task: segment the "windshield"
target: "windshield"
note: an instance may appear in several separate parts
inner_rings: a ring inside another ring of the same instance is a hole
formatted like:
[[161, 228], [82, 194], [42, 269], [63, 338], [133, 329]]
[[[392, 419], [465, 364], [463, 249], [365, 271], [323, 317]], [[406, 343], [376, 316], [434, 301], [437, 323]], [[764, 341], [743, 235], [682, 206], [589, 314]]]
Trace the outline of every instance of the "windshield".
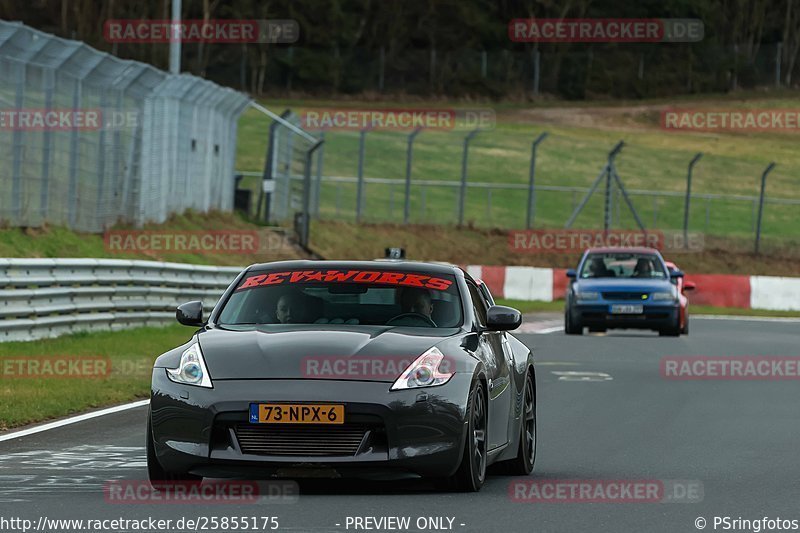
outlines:
[[617, 253], [598, 253], [589, 255], [584, 262], [579, 277], [583, 279], [592, 278], [636, 278], [667, 279], [667, 274], [662, 262], [656, 254]]
[[348, 270], [324, 269], [317, 270], [254, 271], [244, 276], [220, 313], [218, 323], [224, 325], [265, 324], [334, 324], [404, 326], [435, 328], [447, 328], [459, 326], [462, 320], [461, 304], [454, 276], [440, 274], [432, 275], [419, 272], [402, 272], [386, 270]]

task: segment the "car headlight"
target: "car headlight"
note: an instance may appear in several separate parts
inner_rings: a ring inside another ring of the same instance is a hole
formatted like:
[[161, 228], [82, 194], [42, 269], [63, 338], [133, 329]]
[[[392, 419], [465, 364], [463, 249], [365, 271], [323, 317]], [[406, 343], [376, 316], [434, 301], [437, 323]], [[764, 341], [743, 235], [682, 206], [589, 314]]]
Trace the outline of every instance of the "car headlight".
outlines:
[[400, 390], [441, 385], [447, 383], [455, 373], [453, 372], [445, 372], [450, 368], [439, 368], [444, 360], [444, 354], [434, 346], [416, 359], [393, 384], [390, 390]]
[[578, 291], [575, 293], [577, 300], [596, 300], [600, 299], [600, 293], [593, 291]]
[[652, 294], [652, 301], [673, 301], [677, 299], [677, 289], [674, 288], [670, 291], [656, 292]]
[[167, 374], [169, 379], [177, 383], [197, 386], [209, 388], [213, 387], [210, 377], [205, 364], [199, 344], [196, 342], [187, 349], [182, 354], [178, 367], [173, 369], [167, 369]]

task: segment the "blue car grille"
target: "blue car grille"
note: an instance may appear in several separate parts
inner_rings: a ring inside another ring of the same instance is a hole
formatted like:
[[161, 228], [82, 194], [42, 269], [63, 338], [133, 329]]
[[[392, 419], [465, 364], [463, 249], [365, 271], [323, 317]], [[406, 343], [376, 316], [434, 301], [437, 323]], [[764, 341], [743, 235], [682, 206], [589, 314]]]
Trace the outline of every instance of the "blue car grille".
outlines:
[[644, 292], [603, 292], [602, 295], [603, 299], [609, 300], [628, 301], [647, 301], [648, 297], [648, 293]]

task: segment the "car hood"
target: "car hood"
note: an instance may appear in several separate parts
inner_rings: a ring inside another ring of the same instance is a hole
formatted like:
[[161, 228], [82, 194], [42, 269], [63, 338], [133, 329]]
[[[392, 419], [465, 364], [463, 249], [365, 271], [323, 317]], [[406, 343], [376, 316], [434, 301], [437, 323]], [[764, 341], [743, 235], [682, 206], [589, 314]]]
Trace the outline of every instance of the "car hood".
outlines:
[[575, 282], [575, 286], [581, 290], [586, 291], [610, 292], [619, 291], [642, 292], [648, 292], [669, 290], [672, 285], [671, 281], [667, 279], [611, 278], [596, 278], [594, 279], [580, 279]]
[[270, 325], [266, 326], [228, 326], [211, 328], [198, 334], [198, 339], [211, 379], [339, 379], [393, 382], [411, 362], [434, 345], [457, 333], [457, 329], [436, 329], [375, 326], [329, 327], [290, 325]]

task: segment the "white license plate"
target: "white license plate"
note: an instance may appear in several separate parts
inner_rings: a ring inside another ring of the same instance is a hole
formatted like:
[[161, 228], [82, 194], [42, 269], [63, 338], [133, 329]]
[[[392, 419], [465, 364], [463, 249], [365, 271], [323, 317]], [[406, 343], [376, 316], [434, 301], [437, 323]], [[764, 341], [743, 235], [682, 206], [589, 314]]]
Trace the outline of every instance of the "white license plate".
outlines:
[[643, 314], [643, 305], [611, 305], [611, 314]]

